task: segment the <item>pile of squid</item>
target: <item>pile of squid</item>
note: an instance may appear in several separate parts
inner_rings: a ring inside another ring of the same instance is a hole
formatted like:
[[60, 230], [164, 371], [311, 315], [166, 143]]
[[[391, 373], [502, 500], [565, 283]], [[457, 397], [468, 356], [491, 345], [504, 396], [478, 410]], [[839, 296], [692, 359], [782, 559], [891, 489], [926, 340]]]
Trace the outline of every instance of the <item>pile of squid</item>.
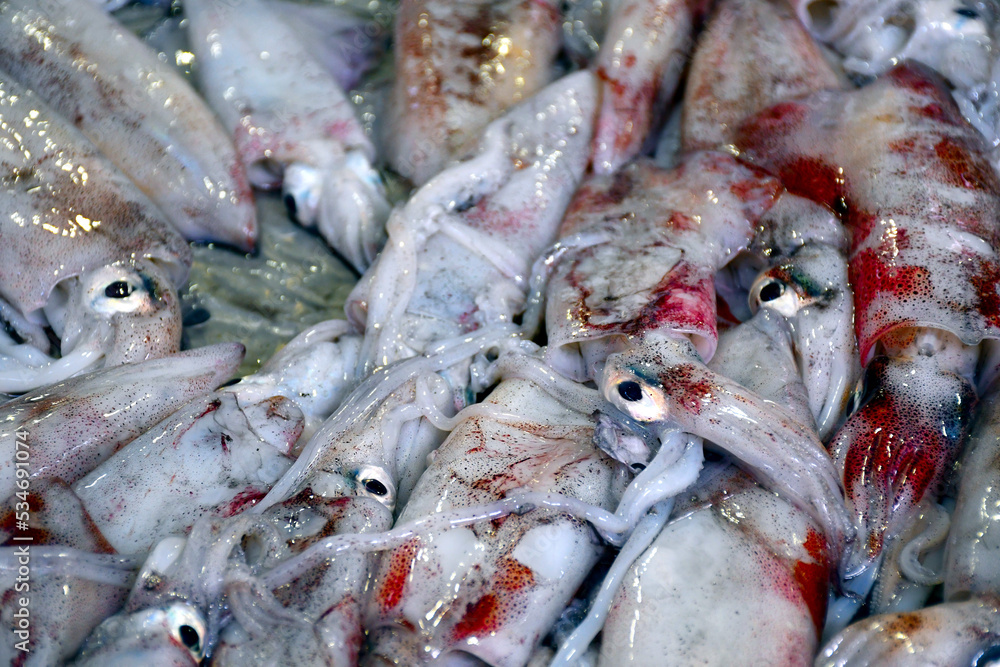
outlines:
[[[0, 498], [0, 658], [16, 665], [733, 665], [986, 665], [1000, 662], [1000, 64], [1000, 5], [954, 0], [401, 0], [365, 13], [334, 4], [262, 0], [149, 1], [173, 29], [162, 53], [120, 23], [122, 0], [0, 0]], [[237, 341], [185, 350], [185, 331], [212, 316], [181, 303], [195, 242], [232, 254], [262, 252], [256, 199], [280, 198], [292, 220], [316, 232], [359, 277], [341, 311], [295, 335], [254, 372], [234, 380], [247, 348]], [[393, 72], [383, 88], [369, 85], [380, 62]]]

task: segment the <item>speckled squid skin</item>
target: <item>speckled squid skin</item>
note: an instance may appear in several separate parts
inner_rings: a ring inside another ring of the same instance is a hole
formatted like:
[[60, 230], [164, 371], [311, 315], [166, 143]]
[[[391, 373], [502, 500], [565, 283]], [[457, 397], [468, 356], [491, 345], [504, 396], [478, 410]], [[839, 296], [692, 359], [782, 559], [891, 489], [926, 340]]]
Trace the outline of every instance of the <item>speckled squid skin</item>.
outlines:
[[1000, 182], [988, 160], [981, 138], [961, 117], [941, 79], [922, 65], [905, 62], [868, 86], [852, 92], [820, 92], [798, 102], [780, 103], [745, 122], [736, 141], [744, 159], [776, 173], [788, 189], [839, 211], [851, 233], [850, 277], [855, 292], [856, 327], [862, 364], [873, 358], [878, 340], [894, 329], [913, 325], [949, 330], [969, 346], [1000, 335], [1000, 295], [996, 289], [1000, 272], [997, 255], [1000, 208]]
[[160, 212], [91, 142], [55, 112], [40, 97], [6, 75], [0, 74], [0, 160], [5, 212], [0, 219], [0, 296], [26, 315], [45, 306], [56, 283], [119, 261], [136, 262], [146, 258], [162, 264], [177, 287], [184, 283], [192, 255], [184, 239], [163, 220]]
[[717, 148], [732, 142], [743, 119], [779, 101], [797, 98], [816, 91], [842, 87], [841, 82], [813, 39], [806, 31], [785, 0], [730, 0], [719, 4], [693, 54], [685, 89], [682, 113], [682, 148], [687, 151]]
[[246, 251], [253, 250], [257, 234], [256, 215], [245, 173], [237, 158], [231, 141], [194, 89], [142, 42], [93, 3], [79, 3], [68, 0], [6, 0], [0, 4], [0, 60], [11, 75], [35, 91], [83, 132], [158, 205], [165, 215], [188, 239], [224, 242]]
[[[678, 499], [675, 517], [633, 567], [617, 595], [603, 630], [600, 665], [661, 665], [667, 655], [671, 664], [807, 665], [815, 653], [826, 610], [827, 596], [835, 559], [820, 526], [790, 502], [758, 485], [746, 474], [725, 463], [706, 466], [693, 490]], [[761, 309], [751, 320], [722, 333], [711, 368], [785, 408], [793, 417], [810, 426], [812, 417], [794, 357], [789, 327], [781, 315]]]
[[[847, 501], [858, 530], [857, 541], [841, 566], [843, 574], [856, 576], [891, 552], [891, 542], [901, 539], [920, 514], [937, 501], [949, 473], [969, 434], [976, 397], [974, 389], [968, 381], [954, 373], [939, 369], [935, 359], [923, 357], [878, 357], [866, 369], [864, 402], [839, 430], [828, 447], [843, 477]], [[875, 612], [887, 609], [893, 594], [881, 581], [876, 586], [872, 605]], [[885, 562], [880, 566], [885, 570], [897, 567], [897, 563]]]
[[[655, 331], [689, 336], [705, 361], [714, 354], [717, 339], [714, 273], [750, 243], [757, 221], [775, 202], [783, 189], [776, 179], [743, 166], [727, 154], [708, 152], [689, 155], [676, 170], [663, 170], [646, 161], [638, 161], [610, 176], [595, 176], [585, 181], [576, 193], [560, 229], [562, 240], [575, 234], [604, 235], [605, 241], [571, 250], [561, 258], [547, 291], [546, 322], [551, 359], [575, 354], [568, 346], [611, 337], [636, 338]], [[574, 367], [570, 360], [560, 360], [557, 367], [562, 373]], [[576, 380], [595, 371], [586, 367]]]
[[[232, 134], [243, 164], [249, 169], [259, 161], [270, 160], [282, 165], [297, 161], [318, 166], [334, 160], [350, 150], [359, 150], [370, 160], [374, 160], [374, 150], [355, 114], [353, 106], [328, 72], [295, 41], [292, 29], [265, 4], [251, 0], [235, 4], [218, 0], [198, 0], [188, 3], [186, 15], [190, 22], [189, 31], [199, 62], [198, 73], [211, 104]], [[275, 182], [254, 182], [256, 187], [274, 187]], [[271, 177], [280, 182], [280, 172]]]
[[34, 479], [57, 477], [71, 484], [94, 468], [120, 448], [197, 396], [206, 395], [235, 372], [244, 354], [241, 344], [221, 344], [142, 363], [99, 370], [31, 392], [0, 406], [0, 452], [0, 496], [5, 498], [14, 493], [17, 432], [27, 433], [30, 450], [30, 471]]
[[970, 438], [960, 461], [958, 491], [946, 548], [944, 567], [944, 600], [959, 601], [966, 596], [1000, 592], [1000, 558], [997, 534], [1000, 517], [996, 512], [1000, 499], [1000, 462], [998, 446], [1000, 442], [1000, 396], [995, 386], [980, 403]]
[[[104, 618], [116, 612], [124, 602], [128, 592], [127, 587], [91, 581], [83, 577], [49, 574], [33, 577], [27, 589], [17, 585], [16, 571], [5, 571], [0, 579], [0, 631], [3, 641], [0, 647], [0, 658], [4, 663], [26, 667], [60, 664], [74, 654], [87, 636]], [[31, 546], [59, 545], [94, 553], [114, 553], [70, 489], [59, 480], [35, 480], [28, 495], [30, 514], [28, 531], [16, 530], [14, 498], [0, 511], [0, 536], [6, 549], [26, 544], [11, 537], [31, 535]], [[12, 633], [17, 624], [13, 615], [20, 607], [16, 598], [30, 595], [33, 628], [28, 641], [29, 652], [25, 654], [14, 647], [21, 640]]]
[[617, 595], [604, 627], [599, 666], [616, 667], [620, 665], [663, 665], [667, 655], [671, 664], [730, 664], [790, 667], [809, 664], [817, 648], [825, 612], [833, 560], [821, 529], [798, 508], [754, 483], [746, 474], [730, 468], [726, 471], [707, 469], [694, 493], [699, 502], [684, 508], [633, 567]]
[[[364, 665], [415, 664], [448, 654], [470, 654], [495, 666], [525, 665], [539, 639], [547, 632], [602, 551], [586, 524], [547, 510], [535, 510], [524, 515], [423, 535], [383, 556], [372, 583], [365, 621], [374, 646]], [[402, 522], [444, 510], [495, 501], [516, 488], [562, 493], [610, 510], [616, 505], [622, 470], [592, 445], [593, 418], [565, 408], [530, 382], [508, 379], [485, 402], [518, 416], [515, 421], [499, 421], [487, 416], [471, 416], [460, 424], [436, 453], [398, 521]]]
[[611, 174], [639, 154], [657, 120], [657, 107], [668, 103], [675, 91], [694, 39], [694, 30], [710, 3], [705, 0], [622, 0], [614, 4], [609, 24], [595, 63], [595, 70], [602, 83], [602, 100], [595, 129], [593, 144], [592, 167], [596, 174]]
[[[309, 624], [290, 624], [278, 622], [264, 628], [266, 632], [241, 642], [229, 629], [213, 655], [213, 665], [273, 664], [324, 664], [340, 666], [356, 665], [363, 640], [361, 618], [370, 568], [376, 558], [375, 554], [345, 552], [277, 589], [274, 594], [282, 605], [304, 615]], [[359, 534], [388, 530], [392, 522], [391, 513], [377, 500], [360, 497], [342, 497], [331, 500], [314, 495], [309, 488], [286, 501], [268, 509], [264, 516], [287, 536], [291, 557], [330, 535], [346, 533]]]
[[854, 623], [829, 641], [815, 660], [815, 667], [848, 667], [874, 665], [889, 667], [906, 667], [913, 665], [932, 667], [951, 667], [957, 665], [984, 665], [995, 664], [997, 647], [1000, 643], [1000, 599], [993, 593], [965, 601], [939, 604], [913, 612], [877, 615]]
[[235, 516], [260, 500], [292, 463], [291, 450], [303, 429], [303, 414], [293, 402], [279, 395], [241, 406], [233, 393], [223, 389], [193, 401], [148, 430], [76, 482], [72, 487], [109, 542], [122, 553], [142, 553], [169, 535], [185, 533], [202, 515]]
[[395, 50], [396, 79], [389, 104], [389, 125], [384, 143], [388, 162], [399, 172], [421, 186], [454, 159], [464, 157], [486, 125], [513, 104], [527, 99], [549, 82], [553, 72], [552, 65], [560, 43], [559, 3], [549, 0], [479, 0], [457, 3], [439, 0], [405, 0], [400, 3], [395, 24]]
[[[384, 332], [398, 332], [394, 355], [381, 364], [418, 354], [445, 338], [504, 325], [525, 307], [531, 263], [555, 240], [560, 222], [586, 167], [597, 93], [592, 74], [581, 72], [560, 79], [493, 122], [485, 134], [499, 144], [482, 148], [504, 153], [483, 167], [481, 155], [449, 168], [411, 196], [397, 223], [401, 233], [394, 231], [390, 220], [390, 239], [384, 252], [351, 293], [345, 306], [349, 321], [371, 337], [388, 335]], [[415, 285], [409, 294], [371, 294], [372, 284], [381, 284], [411, 261], [416, 263]], [[391, 321], [380, 322], [373, 313], [385, 309], [381, 301], [406, 298], [405, 311]], [[434, 228], [440, 223], [454, 224], [461, 234], [472, 235], [472, 245]], [[523, 266], [504, 266], [506, 256], [513, 257]], [[406, 252], [416, 252], [416, 259], [406, 258]], [[413, 244], [412, 237], [427, 239]]]

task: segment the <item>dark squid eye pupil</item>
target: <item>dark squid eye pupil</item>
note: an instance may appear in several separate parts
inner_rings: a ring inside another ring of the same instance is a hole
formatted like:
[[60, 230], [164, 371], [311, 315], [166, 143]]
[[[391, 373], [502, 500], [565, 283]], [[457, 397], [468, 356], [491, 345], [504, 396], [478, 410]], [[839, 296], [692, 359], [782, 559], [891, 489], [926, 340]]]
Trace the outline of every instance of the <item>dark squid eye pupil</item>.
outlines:
[[292, 194], [286, 194], [283, 199], [285, 206], [290, 217], [294, 219], [297, 213], [297, 204], [295, 199]]
[[127, 298], [133, 291], [131, 286], [125, 281], [115, 281], [105, 287], [105, 296], [109, 298], [120, 299]]
[[775, 281], [771, 281], [766, 284], [760, 289], [759, 296], [761, 302], [769, 302], [779, 298], [784, 292], [784, 286], [782, 283]]
[[363, 481], [364, 488], [370, 493], [377, 496], [383, 496], [388, 494], [388, 490], [383, 483], [375, 479], [368, 479]]
[[641, 388], [639, 384], [633, 381], [626, 381], [618, 384], [618, 394], [625, 400], [631, 402], [636, 402], [641, 400], [643, 396]]
[[967, 8], [958, 8], [954, 10], [955, 14], [966, 18], [973, 19], [978, 19], [979, 15], [977, 11]]
[[178, 632], [181, 641], [185, 647], [196, 651], [200, 645], [200, 637], [198, 631], [189, 625], [184, 624], [179, 627]]

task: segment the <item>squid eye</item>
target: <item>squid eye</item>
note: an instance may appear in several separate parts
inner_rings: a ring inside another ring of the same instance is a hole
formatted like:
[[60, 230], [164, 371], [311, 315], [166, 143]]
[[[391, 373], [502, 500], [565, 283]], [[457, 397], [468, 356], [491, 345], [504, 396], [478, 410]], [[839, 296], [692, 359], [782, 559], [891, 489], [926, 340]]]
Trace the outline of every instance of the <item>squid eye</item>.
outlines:
[[622, 377], [616, 378], [611, 377], [605, 393], [607, 400], [634, 419], [643, 422], [650, 422], [661, 421], [667, 418], [669, 412], [664, 395], [658, 388], [650, 385], [633, 376], [626, 375]]
[[392, 510], [395, 505], [395, 485], [387, 472], [378, 466], [364, 465], [358, 471], [356, 475], [356, 495], [368, 496], [377, 500]]
[[758, 279], [751, 289], [750, 294], [750, 303], [751, 311], [755, 313], [761, 307], [766, 307], [777, 312], [786, 317], [794, 317], [803, 305], [795, 289], [785, 282], [769, 276], [765, 275]]
[[206, 624], [198, 611], [186, 604], [175, 604], [166, 610], [166, 623], [172, 637], [189, 651], [194, 658], [199, 661], [204, 658], [205, 649], [203, 642], [206, 632]]
[[759, 298], [762, 303], [773, 301], [783, 295], [785, 291], [785, 286], [781, 283], [777, 281], [770, 281], [762, 286], [759, 292]]
[[199, 651], [201, 642], [199, 633], [196, 629], [189, 625], [180, 625], [178, 630], [179, 638], [184, 646], [193, 651]]
[[369, 479], [363, 481], [364, 488], [375, 496], [385, 496], [388, 492], [388, 490], [383, 483], [375, 479]]
[[956, 8], [954, 11], [955, 14], [962, 17], [974, 20], [980, 18], [979, 13], [973, 9], [969, 8]]
[[994, 645], [984, 650], [972, 663], [972, 667], [995, 667], [1000, 664], [1000, 645]]
[[126, 298], [131, 295], [134, 289], [129, 283], [123, 280], [119, 280], [107, 285], [104, 291], [105, 296], [109, 298], [120, 299]]
[[638, 383], [631, 381], [626, 381], [618, 384], [618, 392], [621, 397], [627, 401], [632, 402], [637, 402], [642, 400], [643, 396], [641, 387]]

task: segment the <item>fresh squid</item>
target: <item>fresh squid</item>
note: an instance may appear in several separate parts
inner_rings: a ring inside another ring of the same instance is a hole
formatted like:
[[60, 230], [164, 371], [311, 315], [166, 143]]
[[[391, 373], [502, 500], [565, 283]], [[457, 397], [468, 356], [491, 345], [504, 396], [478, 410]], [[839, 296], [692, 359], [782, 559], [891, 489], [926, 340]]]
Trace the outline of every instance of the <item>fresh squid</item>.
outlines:
[[[373, 646], [363, 665], [420, 664], [434, 661], [475, 657], [495, 666], [526, 664], [535, 646], [559, 615], [602, 551], [586, 523], [544, 508], [522, 515], [513, 515], [468, 526], [426, 531], [383, 555], [373, 581], [365, 619]], [[532, 382], [514, 379], [501, 383], [481, 405], [474, 406], [437, 451], [400, 516], [400, 521], [498, 501], [518, 489], [562, 494], [609, 510], [615, 505], [627, 472], [593, 446], [593, 417], [566, 408]]]
[[614, 4], [607, 29], [595, 62], [595, 70], [602, 83], [601, 105], [595, 127], [592, 160], [594, 172], [598, 174], [611, 174], [638, 155], [658, 122], [657, 111], [669, 103], [677, 87], [694, 39], [694, 30], [710, 4], [705, 0], [621, 0]]
[[259, 0], [247, 0], [236, 5], [224, 0], [191, 0], [184, 5], [191, 42], [198, 61], [198, 75], [208, 99], [234, 138], [236, 148], [254, 186], [267, 189], [283, 186], [285, 201], [293, 218], [307, 226], [316, 227], [329, 244], [361, 272], [367, 268], [385, 241], [384, 224], [390, 210], [381, 180], [372, 166], [376, 153], [351, 103], [334, 78], [299, 39], [295, 31], [272, 6]]
[[125, 553], [143, 553], [165, 536], [184, 533], [204, 514], [228, 516], [238, 514], [261, 499], [292, 463], [290, 453], [304, 425], [301, 411], [290, 401], [279, 395], [241, 407], [235, 393], [223, 390], [192, 402], [149, 430], [74, 484], [73, 489], [99, 529], [116, 550]]
[[1000, 601], [995, 594], [959, 602], [939, 604], [919, 611], [877, 615], [854, 623], [827, 643], [815, 660], [816, 667], [846, 667], [858, 665], [883, 665], [887, 667], [903, 667], [917, 664], [932, 667], [948, 667], [956, 665], [970, 665], [974, 667], [988, 667], [995, 664], [1000, 656]]
[[[428, 412], [449, 416], [472, 401], [476, 380], [473, 359], [495, 346], [512, 344], [513, 320], [528, 304], [530, 258], [539, 256], [554, 239], [558, 224], [586, 166], [596, 90], [591, 74], [583, 72], [562, 79], [489, 126], [480, 155], [443, 172], [418, 191], [389, 221], [389, 244], [350, 295], [346, 308], [350, 322], [365, 334], [355, 374], [364, 383], [310, 441], [292, 470], [272, 491], [264, 505], [290, 497], [308, 483], [319, 496], [334, 497], [355, 491], [375, 494], [392, 509], [404, 499], [426, 465], [426, 455], [442, 441], [441, 431], [422, 417]], [[351, 448], [338, 446], [350, 439]]]
[[[185, 281], [191, 256], [187, 244], [162, 218], [150, 201], [83, 136], [30, 91], [0, 73], [0, 161], [4, 174], [4, 213], [0, 225], [0, 315], [7, 326], [0, 336], [0, 392], [21, 393], [89, 369], [164, 356], [179, 350], [181, 321], [176, 289]], [[45, 327], [50, 327], [59, 341], [61, 355], [52, 355]]]
[[828, 88], [838, 88], [842, 84], [815, 42], [802, 26], [785, 0], [730, 0], [719, 4], [693, 53], [684, 95], [681, 124], [682, 146], [685, 151], [719, 149], [732, 141], [742, 120], [777, 102]]
[[[130, 364], [92, 372], [35, 391], [0, 406], [0, 448], [3, 452], [0, 468], [0, 495], [7, 499], [15, 492], [19, 469], [26, 468], [30, 479], [59, 478], [71, 485], [128, 443], [192, 399], [207, 394], [233, 374], [244, 356], [241, 344], [220, 344], [138, 364]], [[18, 450], [31, 454], [19, 457]]]
[[[0, 532], [4, 541], [0, 550], [17, 554], [26, 543], [30, 545], [29, 562], [36, 565], [33, 573], [19, 578], [15, 559], [9, 559], [13, 567], [0, 566], [2, 644], [0, 658], [5, 664], [30, 666], [61, 664], [70, 658], [100, 621], [118, 610], [125, 600], [133, 573], [127, 568], [108, 568], [103, 578], [82, 568], [63, 572], [46, 572], [40, 557], [30, 558], [30, 552], [37, 554], [47, 548], [67, 548], [94, 554], [113, 554], [114, 550], [103, 538], [69, 488], [60, 481], [34, 480], [27, 498], [30, 509], [27, 530], [16, 530], [16, 516], [25, 512], [15, 512], [14, 499], [0, 516]], [[30, 631], [26, 640], [15, 632], [18, 627], [16, 614], [22, 609], [16, 600], [29, 595]], [[23, 640], [28, 652], [16, 649]], [[19, 537], [31, 537], [30, 542], [17, 541]]]
[[[1000, 185], [974, 129], [964, 122], [939, 78], [920, 64], [900, 65], [873, 83], [854, 92], [820, 92], [799, 101], [781, 103], [745, 122], [737, 142], [742, 158], [778, 174], [788, 189], [837, 210], [853, 236], [848, 270], [854, 290], [855, 324], [861, 359], [869, 368], [852, 415], [829, 446], [842, 476], [859, 536], [841, 567], [846, 589], [860, 601], [868, 594], [880, 562], [887, 573], [898, 567], [909, 582], [928, 585], [937, 578], [919, 563], [920, 553], [942, 539], [945, 515], [934, 507], [944, 480], [967, 435], [976, 396], [973, 384], [980, 342], [1000, 335], [996, 220], [1000, 207]], [[913, 604], [913, 596], [896, 593], [898, 577], [884, 576], [872, 608], [876, 611]], [[913, 536], [915, 522], [925, 522], [925, 531]], [[882, 559], [884, 549], [899, 557]]]
[[395, 80], [388, 109], [388, 125], [384, 145], [387, 160], [394, 169], [420, 186], [437, 174], [453, 160], [463, 158], [473, 150], [485, 127], [508, 107], [530, 98], [550, 81], [560, 41], [559, 3], [549, 0], [479, 0], [457, 3], [437, 0], [405, 0], [400, 3], [395, 24]]
[[969, 596], [1000, 592], [1000, 570], [998, 560], [997, 522], [1000, 518], [997, 510], [1000, 505], [998, 479], [998, 453], [1000, 418], [1000, 394], [991, 390], [980, 404], [969, 442], [961, 460], [957, 497], [947, 541], [943, 570], [944, 578], [944, 600], [949, 601], [960, 601]]
[[[730, 648], [777, 663], [784, 657], [811, 658], [822, 622], [832, 562], [831, 553], [815, 522], [788, 502], [760, 488], [745, 474], [726, 464], [710, 464], [695, 489], [681, 498], [676, 519], [661, 534], [663, 519], [651, 534], [644, 535], [655, 514], [643, 518], [616, 558], [586, 619], [561, 647], [552, 665], [572, 665], [603, 625], [602, 662], [606, 664], [658, 664], [664, 655], [684, 656], [693, 663], [698, 656], [712, 665], [733, 660], [725, 655]], [[792, 350], [790, 330], [783, 316], [764, 310], [746, 323], [723, 332], [711, 368], [737, 380], [767, 400], [786, 406], [794, 417], [809, 426], [811, 414]], [[637, 477], [621, 500], [623, 505], [641, 479]], [[758, 611], [747, 616], [748, 602]], [[767, 573], [734, 575], [762, 569]], [[711, 537], [720, 539], [726, 546], [717, 545]], [[724, 633], [731, 641], [720, 641]]]
[[[214, 665], [279, 664], [316, 664], [355, 665], [364, 639], [361, 619], [370, 569], [376, 556], [362, 551], [345, 551], [322, 563], [314, 569], [279, 586], [273, 593], [261, 591], [261, 586], [252, 580], [234, 580], [225, 591], [235, 619], [225, 630], [212, 659]], [[388, 530], [392, 522], [392, 515], [378, 500], [362, 497], [326, 499], [313, 494], [308, 490], [270, 509], [263, 516], [273, 523], [288, 543], [291, 559], [331, 534], [366, 534]]]
[[200, 97], [183, 78], [136, 37], [92, 3], [69, 0], [10, 0], [0, 5], [0, 61], [5, 69], [72, 123], [137, 184], [187, 239], [224, 242], [247, 252], [254, 248], [257, 232], [254, 204], [244, 171], [235, 154], [231, 141]]
[[305, 428], [315, 429], [333, 410], [349, 385], [347, 366], [360, 343], [347, 334], [344, 321], [328, 321], [308, 329], [287, 344], [255, 374], [193, 401], [147, 431], [78, 481], [72, 487], [110, 543], [122, 553], [141, 553], [168, 534], [183, 534], [205, 513], [231, 517], [257, 504], [293, 463], [293, 451]]
[[106, 619], [90, 634], [74, 661], [74, 665], [133, 665], [137, 664], [191, 666], [199, 665], [217, 642], [226, 586], [234, 577], [246, 580], [281, 558], [287, 549], [274, 525], [256, 516], [243, 515], [228, 520], [215, 517], [205, 517], [196, 522], [188, 538], [170, 536], [157, 544], [143, 563], [123, 608], [116, 614]]
[[[839, 487], [829, 458], [814, 434], [780, 410], [703, 365], [714, 354], [717, 341], [714, 273], [750, 242], [755, 224], [782, 192], [777, 181], [740, 165], [726, 154], [706, 152], [689, 155], [677, 170], [663, 171], [645, 162], [637, 162], [612, 176], [592, 178], [579, 190], [562, 226], [564, 251], [547, 288], [548, 362], [563, 374], [578, 380], [593, 378], [601, 383], [605, 397], [628, 417], [666, 433], [676, 428], [710, 440], [731, 452], [760, 476], [803, 504], [838, 539], [847, 533]], [[625, 452], [617, 441], [609, 446], [626, 464], [647, 466], [653, 449], [640, 446]], [[616, 268], [628, 265], [625, 275]]]
[[995, 9], [991, 4], [958, 0], [881, 0], [874, 2], [842, 2], [835, 0], [797, 0], [805, 25], [819, 38], [835, 47], [845, 57], [843, 65], [848, 72], [877, 77], [901, 61], [911, 59], [932, 67], [958, 88], [980, 87], [991, 81], [995, 48], [992, 34]]

